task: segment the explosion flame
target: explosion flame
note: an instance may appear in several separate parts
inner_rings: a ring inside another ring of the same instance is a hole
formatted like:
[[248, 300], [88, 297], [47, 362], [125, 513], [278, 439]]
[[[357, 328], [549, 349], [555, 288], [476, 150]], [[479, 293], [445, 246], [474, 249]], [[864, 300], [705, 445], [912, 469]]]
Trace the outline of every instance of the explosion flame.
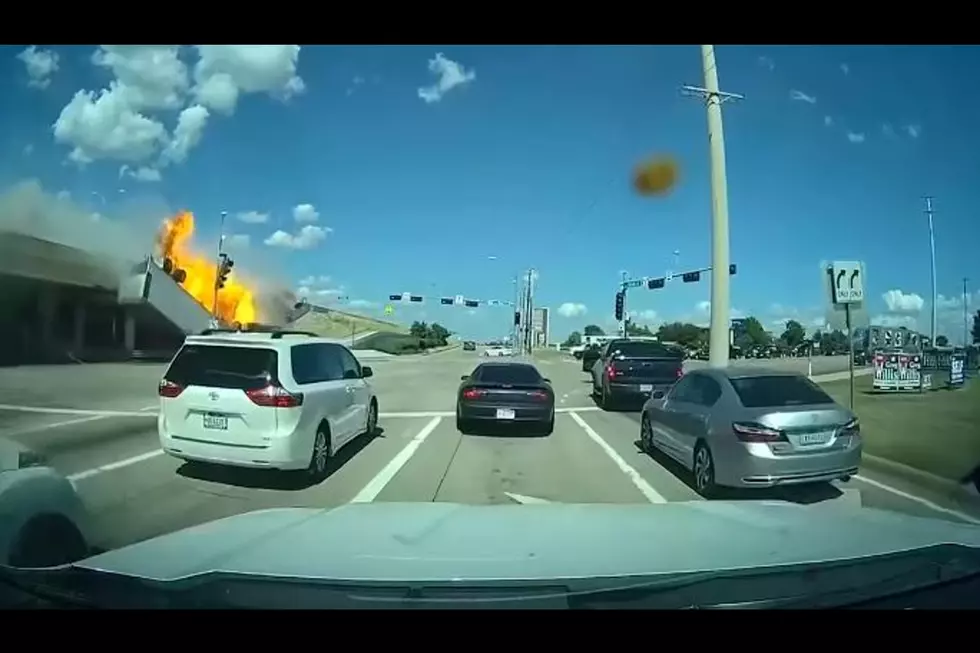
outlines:
[[[183, 270], [184, 276], [179, 285], [211, 313], [214, 302], [217, 262], [195, 252], [192, 247], [192, 239], [195, 227], [193, 214], [188, 211], [182, 211], [164, 221], [156, 238], [157, 253], [164, 261], [169, 259], [174, 270]], [[218, 292], [215, 316], [227, 324], [237, 322], [243, 325], [257, 322], [257, 315], [254, 292], [236, 278], [233, 270], [222, 288]]]

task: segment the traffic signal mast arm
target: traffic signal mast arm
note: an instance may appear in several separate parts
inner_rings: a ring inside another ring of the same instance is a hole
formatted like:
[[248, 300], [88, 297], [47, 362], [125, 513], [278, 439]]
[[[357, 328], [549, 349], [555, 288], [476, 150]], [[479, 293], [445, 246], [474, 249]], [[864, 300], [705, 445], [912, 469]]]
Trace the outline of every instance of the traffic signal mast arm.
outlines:
[[[489, 306], [508, 306], [513, 307], [514, 303], [510, 301], [496, 300], [485, 300], [467, 299], [460, 295], [453, 297], [437, 297], [438, 300], [441, 305], [457, 305], [472, 308], [476, 308], [482, 305]], [[423, 295], [419, 295], [410, 293], [400, 293], [398, 294], [390, 294], [388, 297], [389, 301], [396, 302], [423, 303], [428, 300], [437, 299], [435, 298], [427, 298]]]
[[[711, 266], [679, 273], [673, 273], [660, 277], [646, 277], [628, 280], [624, 281], [621, 285], [620, 291], [625, 293], [628, 289], [641, 287], [645, 285], [649, 289], [659, 289], [665, 287], [666, 283], [678, 277], [680, 277], [684, 283], [691, 283], [700, 282], [701, 274], [713, 271]], [[729, 275], [735, 275], [737, 271], [737, 264], [729, 264]]]

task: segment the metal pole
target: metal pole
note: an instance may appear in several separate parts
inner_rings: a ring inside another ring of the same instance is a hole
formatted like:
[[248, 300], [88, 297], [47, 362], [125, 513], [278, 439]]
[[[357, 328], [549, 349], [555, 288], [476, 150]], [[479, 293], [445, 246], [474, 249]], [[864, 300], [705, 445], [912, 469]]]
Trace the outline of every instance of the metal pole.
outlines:
[[712, 211], [711, 304], [709, 343], [709, 364], [714, 367], [727, 367], [729, 359], [728, 335], [730, 310], [730, 277], [728, 273], [730, 260], [729, 243], [729, 224], [725, 154], [721, 104], [730, 99], [743, 99], [740, 95], [720, 91], [713, 45], [701, 45], [705, 88], [684, 87], [685, 92], [702, 96], [706, 100], [711, 173]]
[[620, 291], [623, 297], [623, 315], [619, 325], [620, 336], [627, 339], [628, 335], [627, 323], [628, 321], [627, 308], [627, 297], [628, 295], [626, 285], [629, 276], [627, 271], [621, 271], [621, 276]]
[[[514, 297], [513, 308], [516, 313], [520, 314], [520, 290], [519, 275], [515, 275], [513, 279], [514, 291]], [[510, 317], [511, 321], [511, 332], [512, 336], [511, 343], [512, 348], [516, 348], [518, 343], [520, 325], [515, 320], [513, 312]]]
[[534, 282], [534, 270], [533, 268], [528, 271], [528, 287], [527, 300], [528, 320], [526, 340], [526, 352], [529, 356], [532, 352], [533, 342], [533, 304]]
[[936, 347], [937, 315], [937, 282], [933, 215], [932, 198], [927, 196], [925, 199], [926, 207], [925, 211], [928, 219], [929, 240], [930, 246], [931, 276], [931, 304], [932, 302], [930, 331], [931, 341], [931, 346]]
[[963, 281], [963, 343], [964, 350], [970, 345], [969, 340], [968, 317], [969, 313], [968, 308], [968, 301], [969, 297], [968, 288], [968, 278], [964, 277]]
[[854, 378], [854, 343], [852, 331], [851, 308], [850, 304], [845, 304], [845, 321], [849, 346], [849, 358], [848, 362], [849, 382], [849, 406], [852, 411], [854, 410], [854, 391], [855, 387]]
[[217, 249], [216, 266], [213, 292], [212, 317], [217, 320], [218, 291], [219, 291], [219, 272], [222, 263], [224, 236], [224, 226], [227, 215], [227, 211], [222, 211], [220, 220], [218, 245]]

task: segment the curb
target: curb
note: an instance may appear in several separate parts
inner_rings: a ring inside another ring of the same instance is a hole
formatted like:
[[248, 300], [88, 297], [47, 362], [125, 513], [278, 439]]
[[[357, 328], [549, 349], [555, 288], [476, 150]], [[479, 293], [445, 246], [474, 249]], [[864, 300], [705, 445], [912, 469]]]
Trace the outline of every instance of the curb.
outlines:
[[962, 483], [949, 479], [885, 458], [862, 452], [862, 466], [874, 470], [900, 477], [945, 496], [967, 496], [966, 491]]

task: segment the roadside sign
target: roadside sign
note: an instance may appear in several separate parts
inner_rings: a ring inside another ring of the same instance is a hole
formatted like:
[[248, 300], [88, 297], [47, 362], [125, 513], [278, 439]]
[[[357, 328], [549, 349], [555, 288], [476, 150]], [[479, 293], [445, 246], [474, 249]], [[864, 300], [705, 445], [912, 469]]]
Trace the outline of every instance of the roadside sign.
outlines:
[[959, 388], [963, 386], [965, 382], [966, 353], [956, 352], [950, 358], [950, 364], [949, 387], [954, 388]]
[[862, 263], [854, 261], [836, 261], [831, 264], [832, 299], [835, 304], [852, 304], [864, 302], [864, 272]]
[[465, 299], [463, 295], [456, 295], [454, 299], [454, 301], [455, 305], [460, 306], [464, 304]]
[[390, 304], [389, 304], [384, 307], [384, 314], [387, 315], [392, 315], [394, 312], [394, 307]]
[[[822, 261], [820, 264], [821, 284], [825, 299], [827, 328], [847, 331], [849, 317], [851, 329], [870, 328], [870, 318], [864, 299], [864, 290], [867, 284], [866, 268], [862, 262], [836, 262]], [[851, 297], [851, 278], [855, 269], [859, 272], [854, 279], [856, 294], [861, 298], [838, 303], [837, 285], [838, 277], [842, 285], [842, 294]], [[840, 276], [841, 269], [845, 275]]]
[[879, 351], [874, 352], [874, 366], [873, 389], [881, 391], [918, 391], [929, 385], [921, 372], [922, 366], [922, 355], [902, 353]]

